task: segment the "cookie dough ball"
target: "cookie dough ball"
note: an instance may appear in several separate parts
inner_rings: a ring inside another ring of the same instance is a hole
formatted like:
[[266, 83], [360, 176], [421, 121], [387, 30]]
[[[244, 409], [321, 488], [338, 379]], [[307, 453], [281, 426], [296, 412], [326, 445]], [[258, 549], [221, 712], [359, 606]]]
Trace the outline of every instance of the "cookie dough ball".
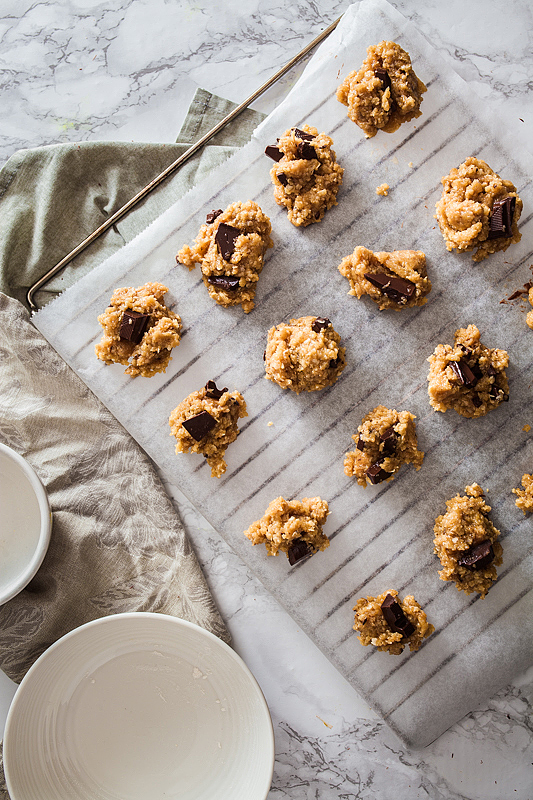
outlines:
[[270, 220], [254, 201], [232, 203], [224, 210], [220, 209], [207, 213], [206, 222], [201, 228], [192, 247], [185, 245], [177, 254], [176, 261], [192, 269], [200, 262], [203, 281], [212, 299], [220, 305], [226, 307], [240, 305], [245, 313], [249, 313], [254, 307], [254, 299], [258, 280], [263, 267], [264, 253], [274, 245], [270, 237], [271, 229]]
[[340, 346], [340, 335], [336, 333], [329, 319], [309, 316], [290, 320], [289, 324], [282, 323], [269, 330], [265, 355], [265, 363], [266, 377], [281, 387], [290, 389], [298, 394], [303, 391], [315, 391], [333, 385], [345, 367], [345, 348]]
[[364, 132], [367, 138], [373, 137], [380, 130], [391, 133], [397, 130], [401, 124], [421, 115], [420, 107], [426, 87], [413, 70], [409, 54], [394, 42], [384, 41], [367, 49], [367, 57], [358, 71], [351, 72], [339, 87], [336, 94], [338, 100], [348, 107], [348, 115]]
[[453, 409], [463, 416], [470, 418], [484, 415], [509, 399], [509, 386], [505, 370], [509, 364], [508, 354], [504, 350], [487, 348], [480, 341], [480, 333], [475, 325], [470, 324], [466, 329], [459, 329], [455, 332], [454, 346], [439, 344], [432, 355], [428, 359], [430, 366], [428, 378], [428, 391], [431, 405], [435, 410], [443, 412]]
[[336, 197], [341, 185], [344, 171], [336, 161], [336, 156], [332, 148], [333, 140], [323, 132], [319, 134], [317, 129], [305, 124], [302, 129], [292, 128], [286, 131], [277, 141], [276, 145], [267, 146], [264, 153], [276, 162], [270, 172], [271, 178], [274, 185], [274, 196], [276, 203], [287, 208], [289, 221], [296, 226], [305, 226], [320, 221], [331, 207], [337, 204]]
[[353, 629], [361, 633], [358, 637], [364, 646], [371, 644], [381, 651], [387, 651], [391, 654], [400, 655], [408, 644], [411, 651], [417, 651], [424, 640], [434, 632], [434, 626], [428, 623], [426, 615], [412, 595], [406, 597], [401, 601], [396, 590], [389, 590], [375, 598], [371, 596], [359, 599], [354, 609], [355, 613], [355, 622]]
[[329, 512], [328, 503], [319, 497], [305, 498], [301, 500], [288, 501], [280, 496], [270, 503], [263, 517], [255, 522], [245, 531], [245, 535], [254, 545], [264, 543], [269, 556], [276, 556], [280, 551], [286, 553], [291, 565], [319, 551], [325, 550], [329, 545], [329, 540], [322, 530]]
[[150, 377], [160, 372], [165, 372], [171, 358], [170, 351], [180, 343], [182, 324], [179, 316], [167, 308], [161, 301], [164, 295], [168, 290], [166, 286], [154, 282], [135, 288], [119, 288], [114, 291], [108, 308], [97, 319], [105, 331], [101, 340], [95, 347], [96, 356], [107, 364], [117, 363], [130, 366], [124, 371], [133, 377], [139, 376]]
[[521, 481], [524, 489], [517, 488], [513, 488], [512, 491], [518, 498], [515, 503], [517, 507], [523, 510], [524, 514], [527, 512], [533, 513], [533, 475], [529, 474], [523, 474]]
[[202, 454], [211, 468], [211, 476], [219, 478], [225, 472], [227, 467], [224, 457], [227, 446], [235, 440], [239, 432], [237, 425], [238, 418], [247, 417], [246, 404], [241, 394], [236, 390], [228, 392], [227, 388], [219, 390], [213, 381], [208, 381], [204, 388], [189, 395], [172, 411], [169, 420], [171, 433], [176, 439], [176, 453], [185, 453], [190, 452]]
[[374, 252], [362, 246], [358, 246], [351, 255], [344, 258], [338, 268], [342, 275], [349, 280], [351, 287], [349, 294], [359, 298], [368, 294], [381, 310], [388, 309], [400, 310], [406, 307], [421, 306], [427, 302], [426, 295], [431, 291], [431, 283], [427, 276], [425, 254], [421, 251], [406, 250], [387, 252]]
[[436, 216], [448, 251], [455, 249], [461, 252], [476, 250], [472, 260], [477, 262], [500, 250], [506, 250], [511, 243], [520, 241], [521, 237], [517, 225], [522, 209], [522, 202], [513, 183], [503, 179], [489, 167], [487, 163], [474, 157], [469, 157], [457, 168], [453, 168], [450, 173], [442, 178], [443, 190], [441, 198], [436, 205]]
[[447, 510], [445, 514], [436, 518], [434, 529], [434, 553], [439, 557], [442, 567], [438, 574], [442, 581], [455, 581], [457, 589], [468, 593], [479, 593], [483, 599], [497, 577], [496, 566], [502, 563], [502, 546], [497, 540], [500, 534], [488, 517], [491, 507], [486, 504], [481, 487], [477, 483], [465, 488], [466, 496], [457, 495], [446, 502]]
[[344, 462], [344, 471], [346, 475], [356, 477], [358, 484], [364, 487], [369, 483], [376, 484], [393, 478], [402, 465], [412, 463], [418, 471], [423, 463], [424, 453], [418, 450], [414, 415], [406, 411], [399, 412], [380, 405], [364, 417], [353, 438], [356, 443], [356, 450], [347, 453]]

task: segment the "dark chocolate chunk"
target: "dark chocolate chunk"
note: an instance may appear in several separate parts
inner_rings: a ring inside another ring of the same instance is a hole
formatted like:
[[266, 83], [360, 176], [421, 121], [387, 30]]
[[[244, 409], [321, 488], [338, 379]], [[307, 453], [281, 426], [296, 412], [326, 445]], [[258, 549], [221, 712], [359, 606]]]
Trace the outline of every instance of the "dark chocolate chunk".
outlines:
[[507, 197], [503, 199], [494, 201], [489, 220], [489, 226], [488, 239], [512, 237], [512, 226], [516, 201], [516, 197]]
[[277, 173], [277, 177], [279, 181], [283, 186], [287, 186], [288, 182], [287, 176], [282, 172], [281, 173]]
[[376, 68], [374, 71], [375, 76], [381, 81], [383, 88], [384, 93], [388, 87], [391, 92], [392, 97], [392, 85], [390, 77], [388, 73], [385, 69], [381, 68]]
[[382, 450], [386, 455], [390, 455], [395, 453], [398, 436], [393, 427], [391, 427], [380, 434], [380, 439], [383, 444]]
[[356, 444], [356, 449], [362, 451], [364, 450], [364, 440], [362, 439], [360, 433]]
[[127, 309], [123, 313], [121, 321], [119, 335], [120, 339], [128, 341], [134, 344], [140, 344], [151, 316], [149, 315]]
[[302, 140], [311, 141], [315, 138], [315, 136], [304, 131], [298, 128], [293, 128], [293, 130], [296, 136]]
[[226, 391], [227, 393], [227, 387], [221, 390], [217, 388], [216, 384], [213, 380], [209, 380], [205, 386], [206, 393], [206, 397], [209, 397], [210, 399], [219, 400]]
[[482, 401], [478, 394], [474, 393], [471, 398], [473, 405], [477, 408], [481, 407], [482, 405]]
[[202, 411], [202, 412], [183, 421], [182, 425], [193, 438], [197, 441], [201, 441], [212, 429], [216, 424], [216, 419], [206, 411]]
[[215, 275], [211, 275], [207, 277], [208, 284], [209, 283], [217, 288], [222, 289], [226, 291], [236, 291], [239, 287], [240, 280], [238, 276]]
[[406, 638], [415, 632], [415, 627], [407, 617], [402, 609], [400, 604], [394, 596], [388, 594], [381, 605], [382, 615], [393, 632], [400, 633]]
[[291, 566], [308, 556], [313, 554], [313, 551], [307, 542], [302, 539], [296, 539], [290, 543], [287, 553], [288, 559]]
[[223, 209], [216, 209], [218, 210], [213, 209], [210, 213], [207, 214], [206, 219], [206, 223], [208, 224], [212, 224], [218, 216], [219, 216], [223, 213]]
[[391, 276], [385, 273], [365, 273], [364, 277], [384, 294], [395, 302], [401, 303], [406, 301], [412, 297], [416, 290], [415, 283], [397, 276]]
[[224, 223], [220, 223], [215, 236], [215, 240], [222, 258], [227, 261], [230, 260], [235, 248], [235, 242], [241, 233], [241, 231], [235, 227]]
[[302, 159], [309, 160], [317, 158], [316, 149], [307, 141], [303, 141], [298, 143], [296, 148], [298, 156]]
[[279, 163], [284, 154], [279, 148], [274, 145], [268, 145], [265, 149], [265, 154], [273, 160]]
[[325, 329], [331, 325], [330, 319], [326, 318], [316, 318], [311, 326], [313, 331], [317, 333], [324, 329]]
[[462, 360], [449, 362], [449, 365], [457, 377], [464, 386], [471, 387], [477, 383], [476, 377], [464, 359], [460, 359]]
[[493, 364], [489, 364], [487, 371], [487, 375], [493, 377], [497, 375], [497, 370], [491, 365]]
[[493, 546], [490, 540], [486, 540], [470, 548], [456, 561], [459, 565], [471, 570], [483, 569], [491, 564], [495, 556]]
[[376, 485], [390, 477], [393, 474], [386, 471], [381, 468], [382, 458], [369, 467], [366, 471], [366, 474], [369, 479], [371, 484]]
[[339, 364], [341, 360], [340, 354], [339, 353], [335, 359], [330, 359], [328, 367], [329, 369], [333, 369], [337, 367]]

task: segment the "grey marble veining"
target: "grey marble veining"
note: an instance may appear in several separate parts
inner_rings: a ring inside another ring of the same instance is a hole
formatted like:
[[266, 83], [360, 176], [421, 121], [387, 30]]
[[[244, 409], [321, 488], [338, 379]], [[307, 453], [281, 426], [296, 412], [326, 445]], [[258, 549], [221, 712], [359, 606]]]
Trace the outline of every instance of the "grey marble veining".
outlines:
[[[265, 0], [238, 1], [132, 0], [104, 3], [99, 0], [53, 0], [37, 3], [26, 0], [5, 0], [0, 6], [1, 164], [17, 149], [58, 142], [102, 139], [174, 141], [196, 84], [236, 101], [241, 100], [347, 8], [348, 2]], [[276, 732], [276, 766], [270, 798], [297, 800], [340, 798], [471, 800], [531, 799], [533, 795], [533, 670], [523, 675], [421, 752], [409, 752], [359, 697], [182, 495], [177, 501], [214, 594], [233, 635], [235, 647], [255, 674], [270, 706]], [[533, 51], [531, 47], [532, 11], [527, 0], [426, 1], [394, 0], [392, 4], [413, 22], [443, 56], [452, 60], [457, 71], [507, 124], [523, 145], [531, 147]], [[254, 104], [261, 111], [270, 111], [298, 78], [297, 69]], [[0, 701], [10, 697], [11, 687], [0, 682]]]

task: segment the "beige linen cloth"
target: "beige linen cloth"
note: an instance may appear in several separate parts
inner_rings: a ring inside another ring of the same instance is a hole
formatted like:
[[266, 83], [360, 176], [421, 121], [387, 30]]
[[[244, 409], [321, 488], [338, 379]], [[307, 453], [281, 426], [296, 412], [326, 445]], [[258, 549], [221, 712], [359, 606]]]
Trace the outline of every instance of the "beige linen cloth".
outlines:
[[[0, 441], [27, 458], [46, 486], [53, 513], [53, 526], [50, 547], [34, 580], [18, 595], [0, 608], [0, 668], [18, 683], [35, 660], [57, 639], [80, 624], [109, 614], [130, 611], [153, 611], [175, 615], [200, 625], [228, 642], [228, 635], [181, 522], [146, 454], [32, 325], [24, 304], [26, 290], [35, 280], [184, 151], [233, 108], [233, 104], [198, 89], [176, 145], [86, 143], [50, 146], [15, 154], [0, 172]], [[40, 305], [126, 243], [182, 195], [196, 180], [247, 141], [262, 115], [249, 111], [170, 179], [38, 295]], [[9, 798], [4, 780], [0, 750], [0, 799]]]

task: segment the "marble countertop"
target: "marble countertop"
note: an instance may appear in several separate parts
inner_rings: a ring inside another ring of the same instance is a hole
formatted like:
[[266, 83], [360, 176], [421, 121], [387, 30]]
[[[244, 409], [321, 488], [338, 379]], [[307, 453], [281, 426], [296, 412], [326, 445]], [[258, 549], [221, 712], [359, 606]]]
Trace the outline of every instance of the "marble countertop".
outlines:
[[[216, 4], [207, 0], [48, 0], [47, 4], [24, 0], [5, 0], [0, 11], [1, 116], [0, 164], [18, 149], [59, 142], [89, 140], [174, 142], [194, 90], [198, 85], [239, 103], [348, 7], [347, 0], [261, 0], [221, 0]], [[232, 634], [234, 646], [255, 675], [269, 703], [276, 735], [276, 762], [270, 798], [332, 798], [474, 800], [533, 799], [533, 667], [423, 750], [409, 751], [363, 701], [185, 498], [179, 497], [180, 510], [216, 600]], [[533, 56], [529, 43], [533, 12], [527, 0], [510, 0], [504, 5], [498, 0], [428, 0], [423, 6], [412, 0], [393, 0], [392, 4], [424, 34], [500, 118], [507, 118], [521, 146], [530, 146], [533, 123], [533, 103], [530, 90]], [[268, 113], [295, 82], [302, 68], [297, 68], [255, 102], [254, 107]], [[0, 672], [0, 732], [15, 686]]]

